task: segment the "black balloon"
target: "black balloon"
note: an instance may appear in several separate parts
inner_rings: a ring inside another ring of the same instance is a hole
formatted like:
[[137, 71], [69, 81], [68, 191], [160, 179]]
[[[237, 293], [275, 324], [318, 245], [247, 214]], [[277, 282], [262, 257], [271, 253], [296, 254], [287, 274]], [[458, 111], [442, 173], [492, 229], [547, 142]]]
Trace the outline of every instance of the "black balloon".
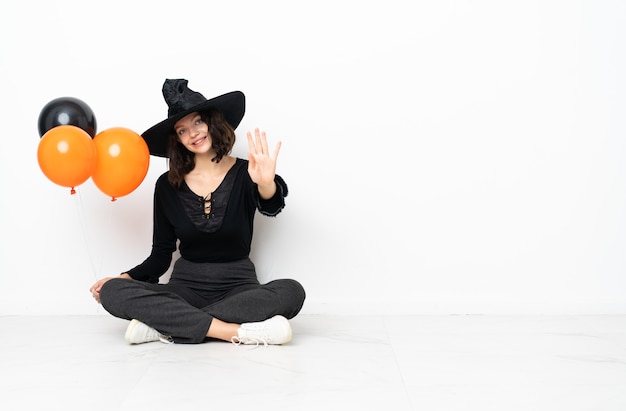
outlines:
[[80, 128], [89, 134], [92, 138], [95, 137], [97, 128], [95, 116], [90, 107], [80, 99], [72, 97], [61, 97], [53, 100], [46, 104], [41, 111], [39, 116], [38, 123], [39, 134], [41, 138], [48, 131], [56, 126], [65, 125], [72, 125]]

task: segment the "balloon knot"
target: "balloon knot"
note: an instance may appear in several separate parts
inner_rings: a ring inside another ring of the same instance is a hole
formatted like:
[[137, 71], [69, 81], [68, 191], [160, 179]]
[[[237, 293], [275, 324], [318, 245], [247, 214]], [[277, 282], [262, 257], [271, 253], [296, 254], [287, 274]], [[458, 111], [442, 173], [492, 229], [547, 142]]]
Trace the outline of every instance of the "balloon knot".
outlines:
[[118, 198], [112, 197], [111, 200], [111, 202], [115, 202], [117, 199]]
[[72, 195], [76, 194], [76, 189], [75, 191], [74, 187], [71, 187], [70, 194], [71, 192], [71, 196]]

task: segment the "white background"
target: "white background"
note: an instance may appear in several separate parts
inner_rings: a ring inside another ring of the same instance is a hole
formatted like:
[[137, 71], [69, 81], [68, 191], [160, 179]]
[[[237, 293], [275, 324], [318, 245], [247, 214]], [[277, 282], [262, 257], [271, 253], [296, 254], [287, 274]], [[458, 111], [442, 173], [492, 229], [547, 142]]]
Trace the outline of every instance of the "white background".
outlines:
[[144, 1], [6, 1], [0, 7], [0, 114], [4, 128], [0, 156], [2, 168], [0, 275], [0, 314], [103, 314], [87, 290], [99, 277], [117, 274], [143, 261], [150, 251], [152, 191], [156, 178], [168, 168], [164, 159], [152, 157], [148, 176], [134, 192], [113, 202], [88, 180], [75, 195], [46, 179], [37, 162], [39, 112], [48, 101], [61, 96], [79, 97], [94, 110], [100, 131], [121, 125], [140, 133], [165, 117], [167, 109], [160, 89], [165, 78], [187, 78], [191, 88], [209, 97], [239, 89], [247, 95], [247, 113], [239, 129], [234, 155], [246, 156], [245, 132], [257, 126], [266, 130], [272, 143], [283, 141], [278, 170], [291, 187], [286, 210], [276, 219], [257, 217], [253, 257], [262, 281], [283, 277], [299, 279], [309, 294], [303, 313], [626, 313], [626, 147], [624, 114], [626, 110], [626, 3], [619, 1], [460, 1]]

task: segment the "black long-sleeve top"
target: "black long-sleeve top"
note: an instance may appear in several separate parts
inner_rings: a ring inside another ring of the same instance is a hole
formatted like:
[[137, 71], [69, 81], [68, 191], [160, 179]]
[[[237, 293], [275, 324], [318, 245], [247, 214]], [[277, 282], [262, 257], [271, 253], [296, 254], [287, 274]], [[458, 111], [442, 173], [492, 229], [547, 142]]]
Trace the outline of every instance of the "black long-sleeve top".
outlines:
[[253, 231], [253, 222], [256, 210], [265, 215], [276, 216], [285, 206], [284, 198], [288, 195], [287, 185], [281, 177], [276, 175], [275, 180], [277, 187], [276, 193], [271, 199], [265, 200], [259, 196], [257, 184], [253, 183], [247, 171], [248, 161], [238, 158], [216, 190], [210, 196], [211, 202], [210, 213], [205, 215], [205, 198], [193, 193], [184, 181], [178, 189], [171, 185], [167, 178], [167, 172], [159, 177], [155, 185], [153, 210], [153, 241], [151, 253], [147, 259], [127, 272], [133, 279], [155, 283], [169, 269], [178, 239], [181, 257], [193, 262], [227, 262], [249, 257]]

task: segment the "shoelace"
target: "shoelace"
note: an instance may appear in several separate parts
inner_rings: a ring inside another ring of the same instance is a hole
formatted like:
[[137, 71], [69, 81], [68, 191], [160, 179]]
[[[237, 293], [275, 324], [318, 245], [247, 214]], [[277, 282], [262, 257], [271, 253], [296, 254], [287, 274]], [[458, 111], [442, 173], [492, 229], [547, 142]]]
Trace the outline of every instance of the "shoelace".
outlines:
[[248, 342], [251, 342], [255, 344], [255, 348], [256, 348], [262, 343], [265, 347], [269, 346], [267, 341], [263, 339], [245, 338], [243, 339], [236, 336], [231, 337], [231, 341], [234, 345], [238, 346], [242, 344], [244, 344]]

